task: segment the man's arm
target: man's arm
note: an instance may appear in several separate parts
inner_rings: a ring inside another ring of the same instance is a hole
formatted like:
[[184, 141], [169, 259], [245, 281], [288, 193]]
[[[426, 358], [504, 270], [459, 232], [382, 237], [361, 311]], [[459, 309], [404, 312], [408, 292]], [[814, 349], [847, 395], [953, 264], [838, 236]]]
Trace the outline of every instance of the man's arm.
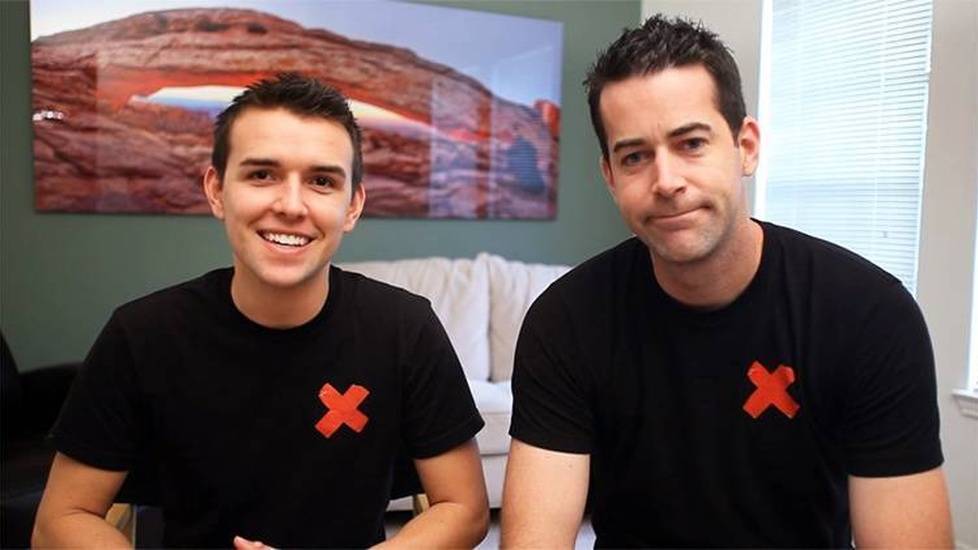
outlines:
[[474, 440], [469, 441], [435, 457], [414, 460], [417, 471], [431, 506], [428, 510], [409, 521], [394, 537], [378, 546], [378, 548], [396, 547], [443, 548], [472, 548], [481, 542], [487, 533], [489, 521], [488, 501], [478, 448]]
[[589, 483], [590, 455], [559, 452], [538, 448], [513, 438], [509, 454], [503, 495], [502, 514], [502, 548], [573, 548], [583, 515]]
[[128, 472], [107, 471], [84, 464], [61, 453], [56, 453], [46, 487], [38, 510], [31, 542], [33, 547], [114, 548], [132, 546], [121, 532], [106, 522], [104, 518]]
[[850, 511], [853, 535], [856, 547], [952, 548], [954, 543], [946, 484], [941, 467], [921, 473], [895, 477], [870, 478], [849, 476]]

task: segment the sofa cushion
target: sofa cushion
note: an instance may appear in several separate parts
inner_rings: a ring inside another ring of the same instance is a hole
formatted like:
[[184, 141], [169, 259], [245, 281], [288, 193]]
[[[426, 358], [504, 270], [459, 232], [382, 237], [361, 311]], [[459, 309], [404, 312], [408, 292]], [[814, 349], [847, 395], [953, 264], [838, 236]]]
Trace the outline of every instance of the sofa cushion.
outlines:
[[485, 263], [467, 259], [426, 258], [389, 261], [349, 262], [336, 264], [343, 269], [360, 273], [377, 280], [400, 287], [427, 298], [444, 327], [464, 369], [467, 378], [477, 380], [489, 380], [489, 350], [488, 339], [489, 295], [487, 267]]
[[534, 264], [508, 260], [498, 256], [482, 253], [476, 259], [488, 265], [490, 299], [489, 340], [491, 361], [489, 378], [496, 383], [511, 379], [516, 343], [522, 322], [530, 305], [552, 282], [567, 272], [571, 267], [564, 265], [554, 265]]
[[508, 452], [510, 440], [508, 433], [511, 418], [512, 400], [511, 386], [509, 381], [498, 383], [476, 380], [469, 380], [469, 385], [477, 407], [485, 422], [485, 426], [476, 436], [481, 455], [504, 454]]

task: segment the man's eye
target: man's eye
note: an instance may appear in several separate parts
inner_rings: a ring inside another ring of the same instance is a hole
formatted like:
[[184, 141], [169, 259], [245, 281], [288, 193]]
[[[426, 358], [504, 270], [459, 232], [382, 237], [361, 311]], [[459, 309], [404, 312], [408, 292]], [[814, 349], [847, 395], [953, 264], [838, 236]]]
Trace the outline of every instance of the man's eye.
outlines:
[[691, 138], [683, 141], [683, 148], [688, 151], [696, 151], [702, 149], [706, 144], [706, 139], [702, 138]]
[[248, 174], [249, 179], [252, 179], [261, 181], [270, 180], [272, 176], [271, 172], [267, 170], [256, 170]]
[[633, 166], [641, 162], [645, 157], [645, 152], [633, 152], [627, 154], [622, 157], [620, 161], [622, 166]]
[[327, 176], [314, 176], [311, 181], [314, 186], [321, 187], [331, 187], [335, 185], [335, 181], [334, 178]]

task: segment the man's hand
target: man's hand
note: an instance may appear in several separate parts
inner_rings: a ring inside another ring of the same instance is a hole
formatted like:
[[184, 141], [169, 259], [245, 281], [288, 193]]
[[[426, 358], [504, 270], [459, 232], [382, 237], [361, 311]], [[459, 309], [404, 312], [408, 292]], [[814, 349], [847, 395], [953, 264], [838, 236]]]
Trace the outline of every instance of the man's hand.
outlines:
[[503, 494], [502, 517], [502, 548], [573, 548], [583, 515], [589, 480], [590, 456], [585, 454], [572, 454], [541, 449], [513, 439], [509, 455]]
[[236, 535], [233, 540], [234, 550], [275, 550], [274, 547], [269, 546], [260, 541], [252, 541]]
[[906, 476], [881, 478], [849, 477], [850, 510], [853, 536], [857, 547], [952, 548], [954, 543], [946, 484], [941, 468]]
[[46, 487], [38, 510], [32, 537], [32, 547], [108, 548], [131, 547], [130, 541], [118, 530], [106, 522], [104, 518], [128, 472], [105, 471], [85, 464], [58, 452], [54, 459]]
[[473, 439], [436, 457], [415, 460], [415, 465], [431, 507], [407, 523], [393, 538], [380, 544], [377, 548], [396, 547], [440, 548], [473, 548], [481, 542], [487, 533], [489, 520], [488, 501], [478, 448]]

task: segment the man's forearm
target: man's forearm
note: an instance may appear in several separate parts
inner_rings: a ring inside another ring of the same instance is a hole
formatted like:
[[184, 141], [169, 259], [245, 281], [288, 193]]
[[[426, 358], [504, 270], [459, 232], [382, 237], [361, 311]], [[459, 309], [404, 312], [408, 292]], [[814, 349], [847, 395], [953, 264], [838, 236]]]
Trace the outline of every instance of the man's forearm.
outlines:
[[534, 512], [519, 512], [515, 514], [503, 509], [500, 548], [505, 549], [563, 549], [574, 548], [581, 520], [574, 522], [563, 522], [556, 518], [550, 518], [542, 521], [538, 518], [534, 518], [530, 521], [522, 521]]
[[488, 529], [489, 517], [488, 510], [477, 511], [465, 505], [453, 502], [442, 502], [433, 505], [427, 510], [412, 519], [393, 537], [376, 547], [381, 548], [416, 547], [433, 548], [472, 548], [482, 541]]
[[936, 468], [929, 471], [902, 476], [874, 478], [850, 476], [849, 481], [850, 509], [853, 536], [857, 547], [954, 548], [954, 542], [949, 500], [942, 468]]
[[60, 547], [83, 548], [131, 548], [132, 544], [120, 531], [111, 525], [103, 518], [91, 513], [83, 511], [78, 511], [51, 518], [39, 518], [34, 528], [31, 543], [33, 548], [56, 548]]
[[511, 443], [504, 488], [501, 518], [501, 548], [573, 548], [584, 511], [589, 481], [590, 455], [547, 450], [525, 443], [514, 437]]

